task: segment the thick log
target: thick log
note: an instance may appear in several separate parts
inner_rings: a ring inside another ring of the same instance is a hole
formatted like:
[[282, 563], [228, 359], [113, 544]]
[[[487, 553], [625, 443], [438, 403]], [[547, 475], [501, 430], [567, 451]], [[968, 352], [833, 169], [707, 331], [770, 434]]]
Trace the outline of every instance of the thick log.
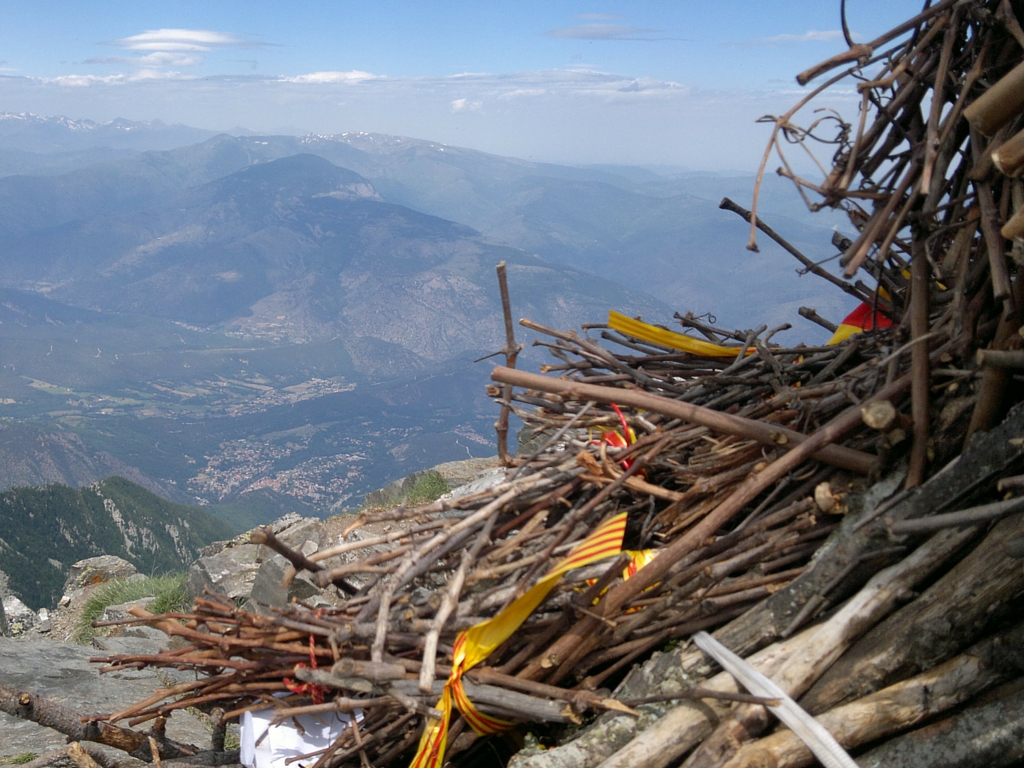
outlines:
[[[91, 721], [83, 724], [80, 714], [45, 697], [0, 685], [0, 710], [10, 715], [34, 722], [57, 731], [76, 741], [89, 741], [116, 748], [147, 762], [153, 761], [148, 735], [104, 722]], [[158, 744], [161, 758], [181, 758], [194, 756], [200, 751], [196, 748], [164, 738]]]
[[1006, 551], [1004, 542], [1024, 533], [1024, 514], [1002, 520], [975, 549], [919, 597], [873, 629], [823, 676], [800, 702], [811, 714], [822, 712], [928, 668], [948, 658], [976, 637], [1010, 601], [1024, 593], [1024, 570]]
[[[805, 644], [794, 652], [771, 678], [784, 692], [794, 698], [800, 695], [851, 646], [856, 639], [893, 609], [898, 600], [942, 566], [973, 534], [962, 531], [941, 531], [899, 562], [877, 574], [831, 618], [813, 631]], [[764, 707], [742, 704], [683, 765], [690, 767], [716, 766], [733, 753], [739, 744], [764, 730], [773, 720]], [[658, 758], [650, 765], [663, 768], [686, 752], [677, 750], [682, 745], [669, 749], [660, 747], [655, 736], [649, 736], [653, 728], [633, 742], [648, 742], [641, 748], [658, 753]], [[603, 764], [601, 768], [627, 768], [637, 753], [631, 745]]]
[[979, 131], [986, 137], [991, 137], [1024, 109], [1024, 62], [1005, 75], [964, 110], [964, 117]]
[[22, 768], [101, 768], [112, 768], [115, 764], [101, 751], [95, 747], [86, 750], [80, 742], [73, 742], [70, 746], [50, 751], [27, 763], [22, 764]]
[[[584, 402], [590, 400], [644, 409], [704, 426], [725, 434], [737, 435], [776, 447], [794, 447], [807, 440], [808, 436], [775, 424], [770, 424], [639, 391], [588, 384], [518, 371], [498, 366], [493, 369], [491, 376], [496, 382], [572, 397]], [[814, 453], [813, 458], [866, 475], [874, 467], [876, 459], [869, 454], [836, 445], [829, 445]]]
[[[818, 716], [818, 720], [844, 748], [850, 749], [913, 727], [926, 719], [967, 701], [982, 691], [1020, 671], [1016, 649], [1024, 643], [1024, 624], [1019, 624], [1010, 631], [979, 643], [963, 654], [926, 672]], [[803, 768], [815, 762], [810, 749], [790, 730], [781, 730], [755, 742], [744, 745], [722, 768], [753, 768], [769, 764], [777, 768]]]
[[1017, 765], [1024, 756], [1024, 691], [984, 706], [969, 709], [958, 715], [889, 741], [859, 758], [858, 763], [863, 768], [887, 768], [894, 765], [903, 768], [1000, 768], [1011, 765]]
[[[693, 745], [711, 733], [713, 720], [726, 716], [729, 710], [722, 702], [710, 701], [687, 701], [676, 708], [649, 704], [640, 708], [645, 713], [641, 719], [617, 713], [607, 713], [577, 738], [562, 746], [535, 754], [517, 754], [508, 768], [592, 768], [628, 744], [640, 728], [649, 726], [652, 715], [662, 717], [653, 724], [657, 726], [665, 718], [664, 712], [690, 711], [692, 717], [677, 721], [676, 739]], [[692, 685], [698, 676], [697, 668], [705, 658], [695, 647], [681, 658], [673, 654], [662, 654], [654, 660], [652, 667], [631, 675], [616, 693], [624, 698], [654, 690], [667, 693]], [[763, 674], [772, 676], [797, 647], [806, 642], [809, 633], [805, 632], [763, 649], [746, 660]], [[702, 683], [702, 687], [722, 692], [739, 693], [738, 685], [730, 674], [722, 672]]]
[[[994, 487], [999, 477], [1021, 460], [1021, 447], [1010, 442], [1024, 433], [1024, 406], [1017, 406], [998, 427], [974, 437], [955, 461], [918, 488], [883, 503], [900, 478], [891, 477], [863, 495], [851, 494], [847, 500], [850, 509], [841, 526], [821, 548], [809, 568], [791, 584], [713, 634], [717, 639], [743, 657], [775, 640], [788, 630], [792, 631], [799, 614], [812, 601], [819, 604], [819, 611], [845, 598], [860, 586], [880, 565], [893, 560], [892, 545], [886, 522], [922, 517], [961, 506], [979, 492]], [[872, 559], [873, 552], [881, 554]]]
[[1011, 177], [1019, 177], [1024, 170], [1024, 130], [1017, 132], [1014, 136], [1004, 142], [991, 153], [992, 162], [1000, 172]]
[[[570, 708], [564, 701], [554, 701], [490, 685], [476, 684], [464, 679], [463, 686], [468, 698], [483, 711], [489, 711], [506, 717], [511, 716], [526, 721], [567, 723], [579, 721]], [[399, 680], [391, 683], [391, 690], [407, 696], [415, 697], [423, 695], [417, 680]], [[436, 679], [432, 685], [432, 694], [436, 696], [441, 694], [445, 683]]]

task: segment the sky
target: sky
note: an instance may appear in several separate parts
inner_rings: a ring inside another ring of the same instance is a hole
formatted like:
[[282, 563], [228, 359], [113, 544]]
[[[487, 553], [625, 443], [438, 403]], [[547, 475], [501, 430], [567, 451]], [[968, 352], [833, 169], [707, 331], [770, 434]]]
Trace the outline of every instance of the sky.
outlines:
[[[286, 3], [261, 0], [202, 2], [0, 0], [0, 112], [28, 112], [104, 122], [116, 118], [158, 120], [217, 130], [244, 128], [263, 133], [334, 133], [368, 131], [421, 138], [529, 160], [575, 164], [610, 163], [680, 166], [697, 170], [755, 170], [770, 130], [756, 118], [784, 112], [805, 93], [795, 82], [795, 73], [845, 49], [838, 0], [651, 0], [579, 2], [558, 0], [394, 2], [380, 0]], [[847, 23], [855, 41], [869, 41], [921, 10], [921, 0], [847, 0]], [[815, 103], [855, 116], [857, 103], [850, 85]]]

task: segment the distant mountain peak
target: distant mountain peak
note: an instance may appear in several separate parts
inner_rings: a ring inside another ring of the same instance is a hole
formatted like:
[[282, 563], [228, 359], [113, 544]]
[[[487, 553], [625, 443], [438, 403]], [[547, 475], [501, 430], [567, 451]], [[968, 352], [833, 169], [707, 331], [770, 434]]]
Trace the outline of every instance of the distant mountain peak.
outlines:
[[270, 185], [276, 186], [275, 199], [330, 197], [349, 200], [358, 199], [381, 200], [372, 183], [356, 172], [340, 167], [317, 155], [303, 153], [251, 165], [225, 177], [211, 182], [212, 188], [222, 194], [226, 192], [242, 193], [259, 190], [259, 194], [266, 195], [265, 189]]
[[218, 132], [181, 125], [167, 125], [159, 120], [135, 121], [121, 117], [100, 123], [89, 119], [74, 119], [63, 115], [47, 116], [26, 112], [18, 113], [0, 112], [0, 149], [47, 153], [56, 152], [79, 151], [101, 147], [128, 149], [139, 151], [169, 149], [199, 142]]

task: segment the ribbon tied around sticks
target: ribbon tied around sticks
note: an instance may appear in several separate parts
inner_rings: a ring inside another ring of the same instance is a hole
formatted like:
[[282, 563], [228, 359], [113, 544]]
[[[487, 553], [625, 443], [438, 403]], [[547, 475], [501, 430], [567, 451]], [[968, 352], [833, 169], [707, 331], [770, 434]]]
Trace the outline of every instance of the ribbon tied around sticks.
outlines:
[[626, 525], [627, 513], [620, 513], [604, 523], [572, 550], [568, 556], [532, 587], [499, 614], [460, 633], [454, 645], [451, 672], [436, 707], [441, 713], [441, 718], [428, 720], [416, 754], [409, 768], [440, 768], [443, 762], [453, 702], [476, 733], [484, 736], [510, 729], [514, 723], [482, 713], [470, 701], [462, 685], [463, 674], [484, 660], [517, 630], [540, 604], [568, 571], [617, 555], [621, 552]]

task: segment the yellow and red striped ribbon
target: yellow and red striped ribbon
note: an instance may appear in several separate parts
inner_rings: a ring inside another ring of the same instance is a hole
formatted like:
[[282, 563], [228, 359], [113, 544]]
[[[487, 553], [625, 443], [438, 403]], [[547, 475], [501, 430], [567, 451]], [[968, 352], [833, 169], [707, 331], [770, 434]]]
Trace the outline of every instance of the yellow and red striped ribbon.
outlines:
[[[862, 302], [858, 307], [851, 312], [837, 327], [835, 332], [825, 345], [835, 345], [840, 343], [855, 334], [871, 330], [888, 328], [893, 325], [892, 319], [882, 311], [874, 308], [866, 302]], [[888, 300], [888, 294], [883, 291], [879, 292]]]
[[441, 718], [428, 720], [415, 757], [409, 768], [440, 768], [443, 761], [453, 701], [473, 729], [480, 735], [498, 733], [512, 726], [510, 722], [481, 713], [466, 696], [461, 679], [464, 673], [485, 659], [517, 630], [557, 584], [566, 572], [620, 554], [628, 515], [620, 513], [607, 521], [573, 549], [569, 556], [499, 614], [460, 633], [453, 648], [452, 669], [436, 708], [442, 713]]

